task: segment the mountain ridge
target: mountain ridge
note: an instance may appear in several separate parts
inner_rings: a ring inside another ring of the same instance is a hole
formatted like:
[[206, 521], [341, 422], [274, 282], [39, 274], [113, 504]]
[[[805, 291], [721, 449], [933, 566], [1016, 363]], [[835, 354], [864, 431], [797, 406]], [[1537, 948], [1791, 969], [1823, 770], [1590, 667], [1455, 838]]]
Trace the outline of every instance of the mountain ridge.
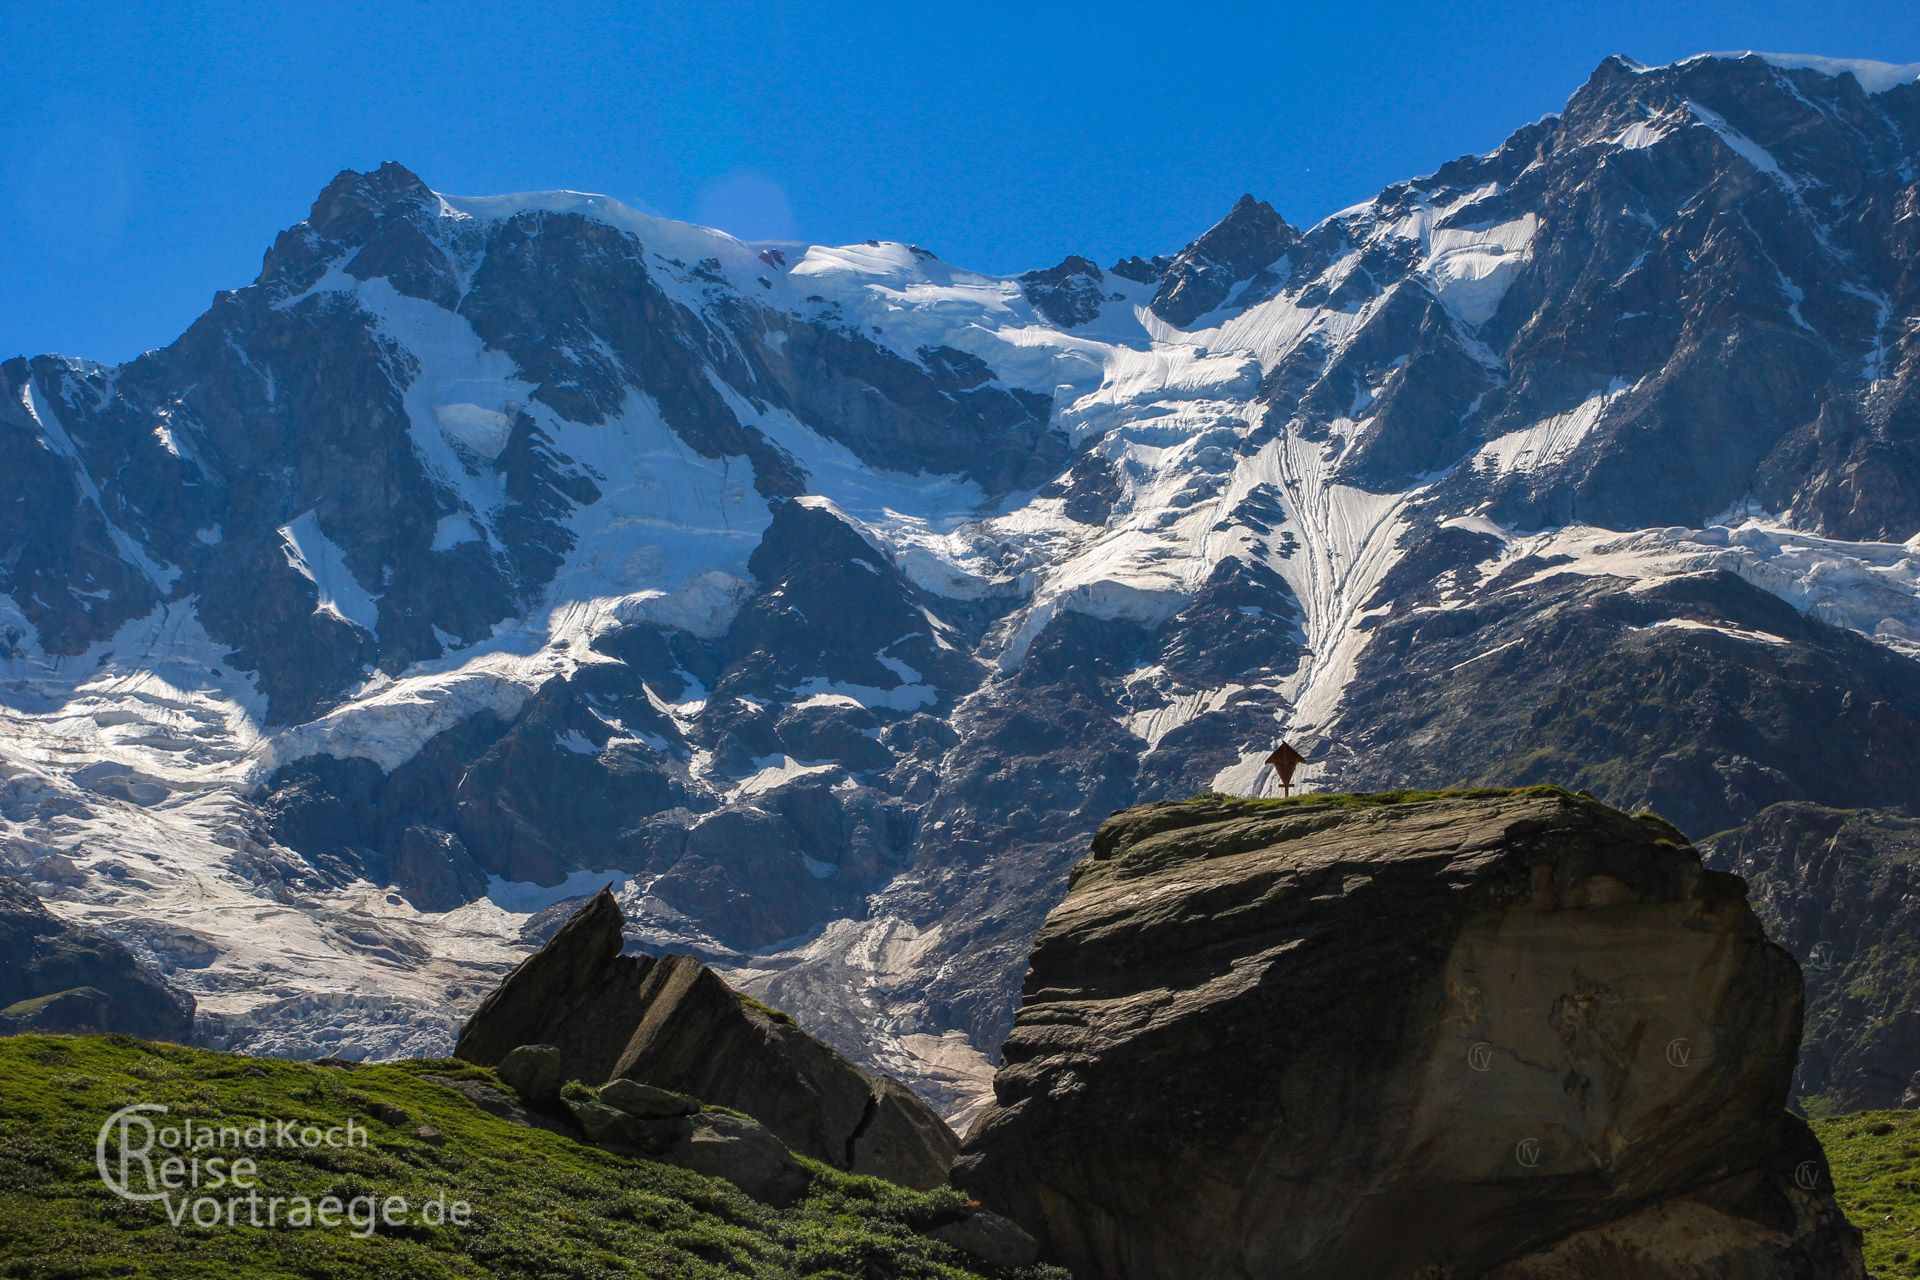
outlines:
[[[833, 1043], [957, 1106], [979, 1094], [1034, 932], [1093, 826], [1135, 800], [1268, 787], [1259, 762], [1280, 735], [1309, 748], [1309, 786], [1567, 782], [1623, 805], [1657, 804], [1701, 836], [1783, 800], [1900, 806], [1916, 781], [1897, 746], [1920, 720], [1920, 470], [1909, 316], [1920, 312], [1913, 202], [1920, 87], [1742, 57], [1647, 68], [1608, 58], [1557, 115], [1300, 231], [1251, 196], [1176, 256], [986, 277], [904, 243], [755, 245], [580, 194], [443, 197], [399, 165], [339, 177], [267, 253], [255, 284], [225, 293], [176, 343], [114, 368], [43, 357], [0, 364], [0, 855], [55, 910], [111, 931], [188, 987], [231, 1045], [277, 1051], [429, 1052], [520, 949], [530, 913], [617, 880], [637, 947], [691, 950]], [[1551, 724], [1517, 688], [1568, 690]], [[1833, 735], [1830, 760], [1792, 749], [1812, 724]]]

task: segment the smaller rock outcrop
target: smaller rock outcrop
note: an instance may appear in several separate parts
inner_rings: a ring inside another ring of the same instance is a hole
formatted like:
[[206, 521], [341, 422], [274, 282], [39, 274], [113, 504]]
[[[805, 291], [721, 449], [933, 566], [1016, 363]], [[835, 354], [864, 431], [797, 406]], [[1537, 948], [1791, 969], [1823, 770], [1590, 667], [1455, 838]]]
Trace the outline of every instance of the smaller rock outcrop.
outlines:
[[645, 1119], [666, 1119], [694, 1114], [702, 1109], [700, 1102], [688, 1095], [623, 1078], [606, 1083], [598, 1091], [599, 1100], [627, 1114]]
[[121, 943], [93, 929], [64, 922], [50, 913], [33, 893], [16, 882], [0, 876], [0, 1033], [42, 1032], [61, 1033], [117, 1032], [147, 1038], [187, 1043], [193, 1034], [195, 1006], [192, 998], [174, 988]]
[[929, 1234], [991, 1267], [998, 1269], [1016, 1269], [1032, 1265], [1038, 1257], [1038, 1245], [1031, 1235], [1011, 1220], [987, 1210], [975, 1208], [960, 1220], [935, 1228]]
[[727, 1180], [755, 1198], [777, 1206], [789, 1205], [803, 1197], [811, 1181], [805, 1170], [793, 1158], [785, 1144], [774, 1133], [752, 1118], [709, 1108], [687, 1119], [688, 1133], [665, 1153], [667, 1160], [698, 1173]]
[[1110, 274], [1139, 283], [1153, 284], [1159, 281], [1173, 262], [1171, 255], [1155, 255], [1151, 260], [1134, 254], [1113, 264], [1109, 269]]
[[1043, 929], [989, 1110], [971, 1131], [953, 1180], [1036, 1234], [1047, 1254], [1084, 1277], [1171, 1280], [1280, 1275], [1292, 1280], [1720, 1280], [1859, 1280], [1860, 1236], [1840, 1215], [1818, 1141], [1785, 1107], [1799, 1025], [1800, 981], [1792, 959], [1761, 932], [1738, 877], [1711, 871], [1667, 823], [1545, 788], [1387, 802], [1363, 796], [1269, 804], [1216, 800], [1141, 806], [1108, 821]]
[[559, 1050], [552, 1045], [521, 1045], [507, 1053], [496, 1065], [496, 1070], [501, 1079], [530, 1101], [538, 1103], [550, 1103], [558, 1100], [566, 1081], [564, 1074], [564, 1060]]
[[524, 1045], [552, 1046], [563, 1076], [594, 1084], [629, 1081], [653, 1088], [646, 1096], [623, 1084], [607, 1084], [596, 1104], [628, 1115], [641, 1097], [674, 1094], [747, 1113], [791, 1149], [833, 1166], [921, 1189], [944, 1183], [959, 1140], [932, 1109], [901, 1084], [869, 1074], [799, 1028], [790, 1017], [736, 993], [719, 976], [691, 957], [623, 955], [622, 914], [610, 893], [602, 891], [484, 1001], [460, 1034], [456, 1056], [483, 1065], [502, 1064]]
[[780, 1138], [758, 1120], [729, 1111], [704, 1107], [697, 1099], [621, 1078], [604, 1085], [589, 1097], [568, 1097], [564, 1106], [587, 1141], [615, 1151], [633, 1153], [732, 1182], [750, 1196], [780, 1207], [803, 1198], [812, 1179]]

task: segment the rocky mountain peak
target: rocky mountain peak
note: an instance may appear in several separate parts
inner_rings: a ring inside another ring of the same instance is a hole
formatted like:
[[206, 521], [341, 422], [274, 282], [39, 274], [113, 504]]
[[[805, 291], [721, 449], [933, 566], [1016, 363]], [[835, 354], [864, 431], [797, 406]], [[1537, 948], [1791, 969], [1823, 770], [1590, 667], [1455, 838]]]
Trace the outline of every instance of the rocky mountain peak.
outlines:
[[1150, 305], [1156, 315], [1182, 328], [1223, 304], [1237, 285], [1253, 279], [1300, 240], [1300, 233], [1283, 219], [1270, 204], [1244, 193], [1224, 218], [1199, 237], [1172, 261]]
[[370, 172], [342, 171], [317, 195], [306, 220], [280, 233], [266, 255], [257, 282], [274, 301], [284, 304], [313, 288], [329, 268], [339, 267], [358, 280], [387, 278], [400, 293], [451, 308], [457, 298], [450, 250], [455, 250], [469, 230], [443, 217], [440, 197], [409, 169], [390, 160]]
[[439, 199], [419, 176], [395, 161], [385, 161], [375, 170], [364, 172], [343, 170], [317, 195], [308, 218], [309, 225], [318, 233], [332, 240], [351, 241], [364, 239], [378, 218], [436, 206]]
[[1102, 287], [1104, 276], [1100, 268], [1090, 260], [1080, 255], [1070, 255], [1055, 267], [1028, 272], [1020, 277], [1023, 292], [1029, 301], [1049, 319], [1063, 327], [1070, 328], [1090, 321], [1098, 314], [1104, 298]]
[[[1702, 54], [1659, 66], [1646, 66], [1617, 54], [1604, 60], [1570, 99], [1561, 117], [1585, 143], [1603, 142], [1638, 150], [1679, 119], [1674, 113], [1696, 110], [1692, 119], [1730, 139], [1745, 136], [1766, 154], [1821, 164], [1823, 151], [1838, 140], [1884, 161], [1887, 157], [1884, 122], [1910, 122], [1920, 110], [1920, 63], [1908, 68], [1883, 63], [1786, 54], [1734, 52]], [[1596, 135], [1586, 124], [1597, 119], [1625, 122], [1605, 136]], [[1621, 132], [1637, 121], [1650, 127], [1632, 136]], [[1825, 137], [1836, 126], [1852, 132], [1846, 139]]]

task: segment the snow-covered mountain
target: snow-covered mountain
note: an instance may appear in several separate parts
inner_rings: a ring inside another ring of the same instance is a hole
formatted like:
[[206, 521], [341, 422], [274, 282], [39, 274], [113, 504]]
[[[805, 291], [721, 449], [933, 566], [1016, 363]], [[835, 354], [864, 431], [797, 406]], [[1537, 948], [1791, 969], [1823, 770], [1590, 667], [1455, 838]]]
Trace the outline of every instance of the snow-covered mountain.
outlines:
[[1779, 799], [1904, 807], [1920, 786], [1920, 335], [1920, 69], [1767, 55], [1711, 55], [1656, 69], [1609, 58], [1559, 114], [1301, 232], [1251, 196], [1176, 256], [985, 277], [911, 244], [750, 244], [580, 193], [447, 197], [396, 164], [336, 178], [244, 289], [223, 293], [179, 341], [115, 368], [49, 356], [0, 364], [0, 855], [54, 912], [119, 936], [195, 995], [217, 1038], [252, 1050], [400, 1053], [445, 1047], [450, 1026], [573, 896], [615, 880], [641, 945], [694, 950], [830, 1039], [954, 1102], [977, 1093], [1011, 1013], [1028, 941], [1101, 817], [1132, 800], [1271, 787], [1258, 763], [1280, 736], [1309, 745], [1311, 786], [1557, 781], [1661, 812], [1705, 836]]

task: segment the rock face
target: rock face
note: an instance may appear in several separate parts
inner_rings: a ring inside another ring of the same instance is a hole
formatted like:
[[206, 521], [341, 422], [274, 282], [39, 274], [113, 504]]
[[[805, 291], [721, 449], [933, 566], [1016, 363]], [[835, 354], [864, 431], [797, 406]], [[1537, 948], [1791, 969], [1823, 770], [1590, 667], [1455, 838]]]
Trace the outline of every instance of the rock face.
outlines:
[[1673, 827], [1555, 791], [1457, 796], [1388, 804], [1198, 802], [1137, 807], [1106, 823], [1042, 931], [989, 1111], [970, 1134], [954, 1180], [1036, 1234], [1049, 1254], [1089, 1279], [1551, 1277], [1561, 1280], [1835, 1280], [1862, 1275], [1857, 1235], [1834, 1206], [1817, 1141], [1785, 1108], [1798, 1033], [1801, 987], [1792, 958], [1764, 937], [1737, 877], [1707, 870]]
[[623, 956], [620, 910], [610, 893], [601, 892], [487, 998], [463, 1030], [455, 1053], [482, 1066], [501, 1063], [522, 1045], [550, 1045], [559, 1051], [562, 1077], [597, 1083], [626, 1079], [748, 1113], [791, 1149], [840, 1168], [921, 1189], [944, 1183], [959, 1141], [936, 1113], [909, 1090], [885, 1077], [872, 1077], [795, 1025], [790, 1017], [741, 996], [691, 956]]
[[1771, 935], [1792, 951], [1806, 975], [1805, 1041], [1795, 1092], [1841, 1111], [1920, 1106], [1920, 821], [1886, 810], [1836, 810], [1808, 804], [1781, 804], [1769, 808], [1741, 828], [1721, 834], [1706, 844], [1708, 860], [1744, 876], [1751, 885], [1756, 911]]
[[28, 889], [0, 876], [0, 1033], [39, 1032], [66, 1033], [113, 1032], [185, 1043], [192, 1038], [195, 1002], [169, 985], [122, 944], [91, 929], [67, 924], [52, 915]]

